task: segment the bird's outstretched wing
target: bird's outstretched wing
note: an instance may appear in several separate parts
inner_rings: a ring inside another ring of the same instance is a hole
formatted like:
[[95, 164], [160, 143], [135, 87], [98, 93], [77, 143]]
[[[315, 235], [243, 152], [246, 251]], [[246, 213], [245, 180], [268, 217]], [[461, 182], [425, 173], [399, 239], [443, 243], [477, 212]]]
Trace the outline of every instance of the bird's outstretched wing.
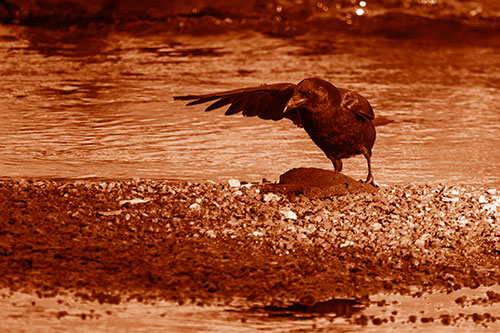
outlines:
[[294, 109], [284, 112], [285, 106], [293, 94], [296, 85], [289, 83], [277, 83], [279, 84], [263, 85], [259, 86], [200, 95], [175, 96], [174, 99], [181, 100], [193, 100], [186, 105], [195, 105], [215, 101], [204, 110], [209, 111], [230, 105], [224, 115], [231, 115], [241, 112], [245, 116], [257, 116], [263, 119], [279, 120], [285, 118], [292, 120], [297, 126], [302, 127], [297, 113]]
[[341, 88], [337, 88], [341, 96], [341, 105], [346, 108], [350, 110], [359, 116], [365, 119], [372, 120], [374, 119], [374, 113], [372, 108], [368, 101], [364, 97], [353, 91]]

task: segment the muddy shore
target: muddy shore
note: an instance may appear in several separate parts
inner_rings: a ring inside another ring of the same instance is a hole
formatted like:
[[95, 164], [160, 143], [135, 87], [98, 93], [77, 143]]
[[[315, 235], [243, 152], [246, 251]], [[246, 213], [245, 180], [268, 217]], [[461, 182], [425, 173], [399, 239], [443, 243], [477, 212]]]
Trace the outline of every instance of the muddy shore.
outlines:
[[[467, 287], [492, 286], [500, 282], [500, 189], [465, 186], [383, 186], [373, 193], [359, 193], [313, 198], [300, 193], [276, 193], [261, 184], [242, 184], [237, 181], [222, 184], [210, 183], [196, 184], [149, 180], [65, 181], [10, 179], [0, 181], [0, 287], [47, 297], [70, 292], [83, 299], [115, 304], [133, 299], [145, 302], [159, 300], [199, 304], [241, 304], [279, 307], [289, 305], [312, 306], [334, 299], [353, 299], [361, 302], [380, 292], [418, 295], [426, 291], [452, 291]], [[488, 293], [487, 302], [500, 302], [500, 293]]]

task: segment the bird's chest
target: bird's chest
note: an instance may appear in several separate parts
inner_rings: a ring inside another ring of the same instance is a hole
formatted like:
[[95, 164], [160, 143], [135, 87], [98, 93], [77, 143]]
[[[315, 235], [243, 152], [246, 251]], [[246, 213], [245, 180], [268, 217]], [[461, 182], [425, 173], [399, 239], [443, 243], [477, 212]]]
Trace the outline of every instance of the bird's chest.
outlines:
[[351, 113], [338, 108], [339, 109], [331, 109], [323, 110], [320, 112], [311, 112], [307, 110], [301, 110], [299, 113], [300, 118], [304, 128], [314, 141], [320, 140], [321, 141], [339, 139], [345, 135], [349, 135], [356, 120]]

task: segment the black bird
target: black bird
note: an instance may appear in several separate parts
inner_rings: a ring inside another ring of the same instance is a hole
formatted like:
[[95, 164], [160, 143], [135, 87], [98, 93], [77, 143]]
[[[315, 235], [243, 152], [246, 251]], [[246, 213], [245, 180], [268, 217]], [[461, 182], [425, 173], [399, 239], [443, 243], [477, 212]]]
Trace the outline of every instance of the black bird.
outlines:
[[353, 91], [336, 87], [332, 84], [322, 79], [316, 78], [306, 78], [297, 84], [285, 83], [258, 86], [209, 94], [197, 95], [177, 96], [173, 99], [186, 100], [193, 100], [186, 105], [194, 105], [214, 101], [205, 111], [210, 111], [231, 104], [224, 115], [231, 115], [241, 112], [245, 116], [257, 116], [264, 119], [279, 120], [285, 118], [292, 120], [295, 125], [304, 128], [314, 142], [333, 163], [336, 172], [340, 172], [342, 168], [342, 159], [363, 153], [367, 161], [368, 171], [366, 182], [374, 184], [371, 168], [371, 156], [376, 134], [375, 128], [373, 123], [374, 115], [372, 107], [364, 97]]

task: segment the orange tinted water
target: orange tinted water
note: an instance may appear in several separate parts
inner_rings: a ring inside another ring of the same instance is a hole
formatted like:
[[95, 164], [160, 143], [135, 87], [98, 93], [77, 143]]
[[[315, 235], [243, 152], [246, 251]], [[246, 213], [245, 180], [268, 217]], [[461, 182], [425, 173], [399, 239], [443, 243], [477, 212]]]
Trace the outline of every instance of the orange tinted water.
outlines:
[[[465, 288], [448, 294], [439, 292], [423, 294], [419, 296], [381, 295], [370, 296], [370, 302], [353, 314], [346, 315], [333, 312], [300, 312], [278, 313], [271, 311], [250, 309], [236, 306], [201, 306], [186, 304], [181, 306], [174, 303], [162, 301], [146, 304], [135, 301], [125, 302], [116, 305], [78, 300], [70, 295], [59, 295], [54, 297], [42, 298], [18, 292], [13, 293], [4, 290], [0, 298], [0, 328], [9, 332], [19, 332], [26, 328], [35, 331], [65, 332], [69, 330], [76, 332], [105, 332], [116, 331], [139, 332], [253, 332], [257, 331], [276, 332], [302, 331], [313, 332], [333, 331], [338, 332], [411, 332], [415, 331], [450, 332], [497, 332], [500, 328], [500, 306], [498, 302], [488, 301], [487, 292], [499, 292], [499, 285], [491, 287]], [[362, 325], [359, 319], [362, 315], [367, 319]], [[464, 302], [456, 302], [460, 298]]]
[[[379, 128], [372, 158], [376, 181], [385, 184], [408, 183], [441, 183], [500, 184], [500, 61], [497, 48], [486, 46], [442, 46], [429, 42], [352, 38], [303, 36], [285, 39], [274, 38], [251, 32], [238, 32], [215, 36], [181, 36], [160, 32], [139, 36], [133, 33], [108, 30], [96, 32], [67, 30], [63, 31], [2, 26], [0, 30], [0, 71], [2, 78], [0, 89], [0, 177], [142, 177], [201, 181], [208, 179], [218, 181], [236, 178], [249, 181], [273, 180], [294, 166], [332, 168], [330, 162], [310, 140], [305, 132], [287, 121], [276, 122], [238, 116], [224, 117], [222, 111], [203, 113], [203, 106], [187, 107], [181, 102], [172, 100], [172, 96], [193, 93], [201, 93], [276, 82], [297, 82], [305, 77], [316, 76], [324, 78], [339, 86], [354, 89], [369, 99], [377, 115], [390, 118], [395, 122]], [[355, 157], [344, 162], [344, 173], [360, 179], [365, 177], [366, 169], [364, 157]]]

